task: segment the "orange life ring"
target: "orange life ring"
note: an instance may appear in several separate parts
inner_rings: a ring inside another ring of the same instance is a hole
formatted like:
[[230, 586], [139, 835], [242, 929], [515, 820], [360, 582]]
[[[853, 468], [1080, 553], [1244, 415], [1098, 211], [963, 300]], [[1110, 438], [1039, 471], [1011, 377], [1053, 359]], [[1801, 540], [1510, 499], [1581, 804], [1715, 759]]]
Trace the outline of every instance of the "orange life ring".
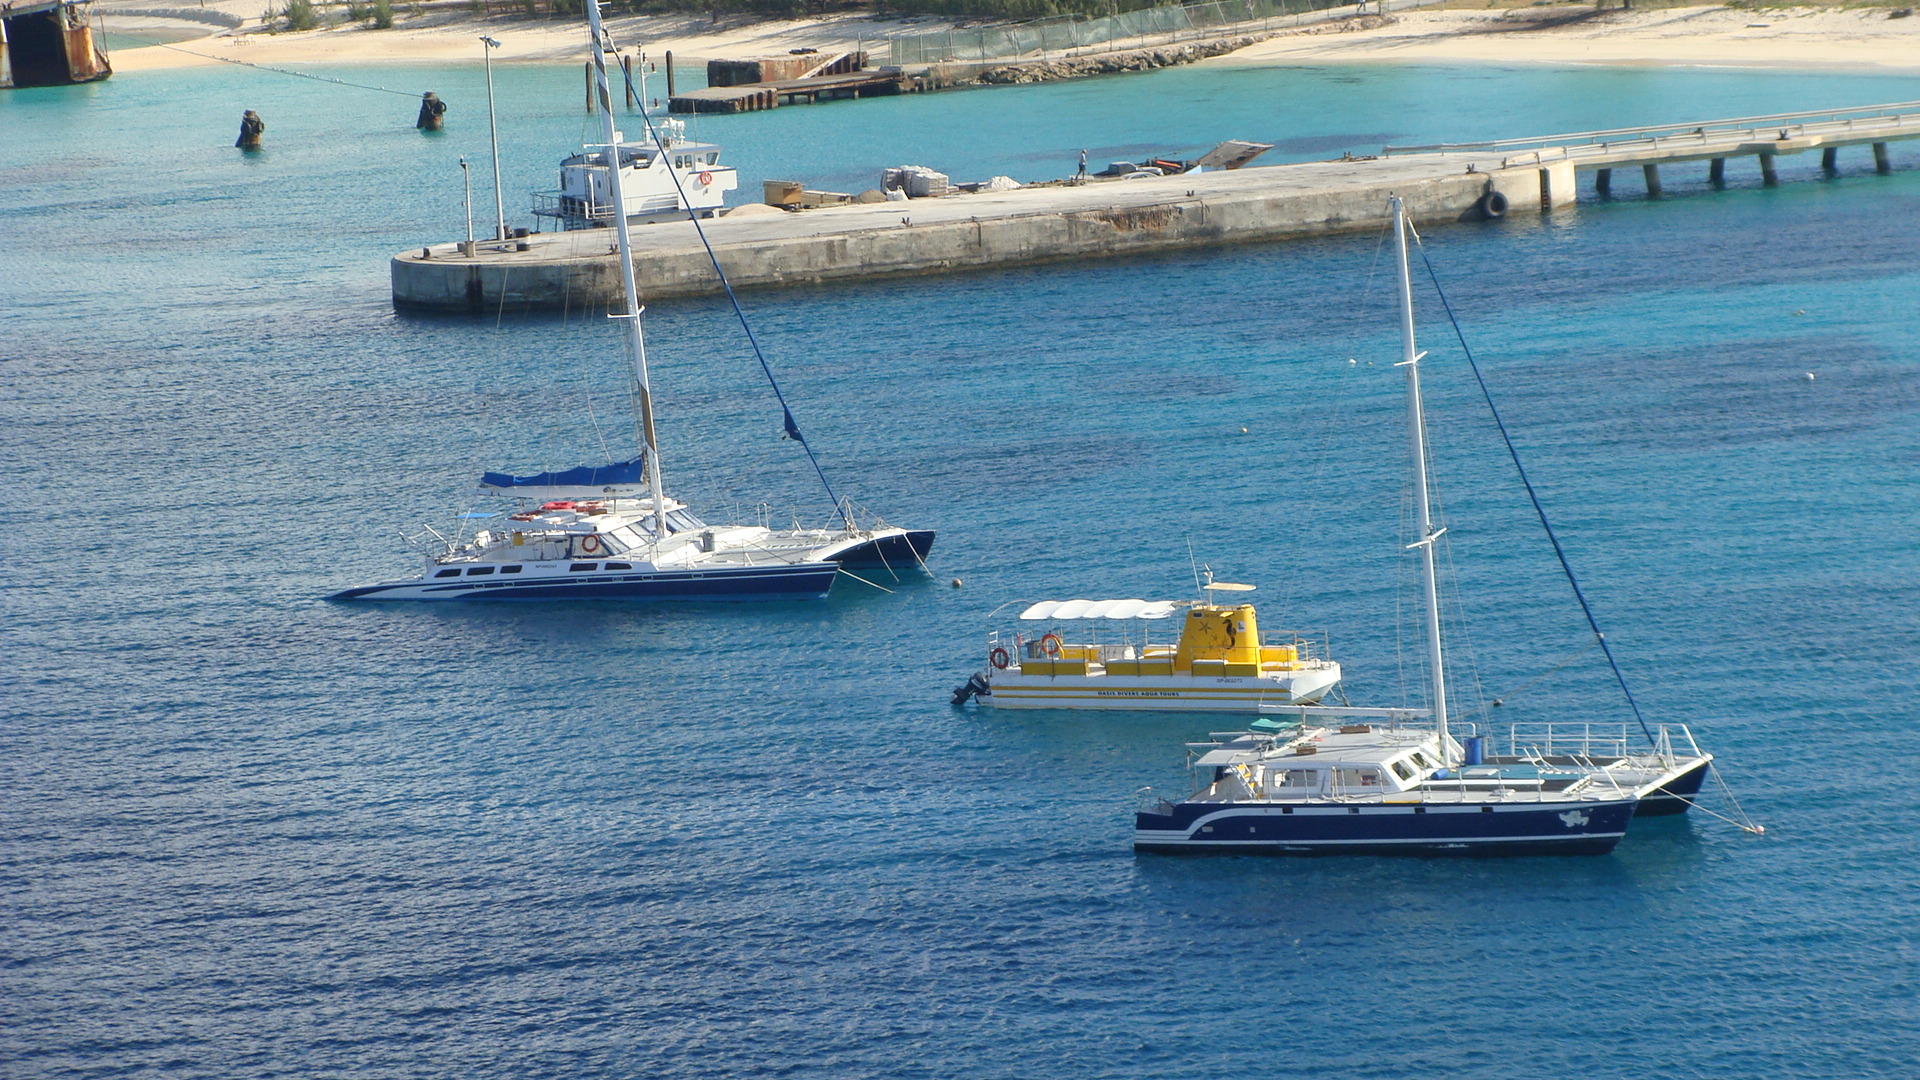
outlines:
[[1004, 648], [995, 648], [990, 655], [990, 662], [995, 668], [1003, 670], [1007, 668], [1010, 662], [1010, 656]]
[[1039, 643], [1042, 653], [1053, 658], [1061, 657], [1061, 640], [1057, 634], [1049, 633], [1041, 638]]
[[580, 541], [580, 550], [585, 554], [594, 554], [602, 550], [602, 545], [597, 535], [588, 534]]
[[698, 182], [703, 186], [711, 184], [713, 180], [713, 174], [709, 171], [702, 171], [698, 177]]

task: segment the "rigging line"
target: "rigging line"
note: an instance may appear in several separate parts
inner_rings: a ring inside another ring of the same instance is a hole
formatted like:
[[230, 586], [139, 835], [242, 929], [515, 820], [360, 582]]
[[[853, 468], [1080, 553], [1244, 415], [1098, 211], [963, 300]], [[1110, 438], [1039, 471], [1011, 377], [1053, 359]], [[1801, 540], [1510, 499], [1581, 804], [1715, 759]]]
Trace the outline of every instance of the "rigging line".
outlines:
[[119, 31], [114, 31], [116, 36], [142, 42], [148, 46], [166, 49], [203, 59], [279, 74], [353, 88], [385, 93], [416, 99], [418, 94], [383, 87], [355, 83], [336, 78], [316, 75], [220, 56], [196, 52], [173, 45], [142, 38]]
[[1418, 233], [1414, 232], [1415, 243], [1476, 379], [1526, 491], [1580, 607], [1609, 664], [1637, 722], [1650, 743], [1655, 741], [1648, 724], [1638, 704], [1583, 592], [1534, 487], [1531, 482], [1443, 289]]
[[[639, 113], [658, 153], [667, 160], [667, 173], [721, 283], [733, 310], [769, 383], [782, 407], [785, 435], [801, 445], [822, 484], [849, 531], [858, 531], [848, 506], [839, 499], [812, 449], [800, 430], [775, 376], [747, 319], [728, 278], [721, 266], [697, 214], [688, 202], [679, 175], [672, 167], [668, 149], [648, 113], [644, 96], [635, 90], [626, 65], [618, 64], [627, 88], [640, 103]], [[608, 44], [611, 52], [611, 37], [609, 33]], [[617, 148], [612, 152], [618, 156]]]

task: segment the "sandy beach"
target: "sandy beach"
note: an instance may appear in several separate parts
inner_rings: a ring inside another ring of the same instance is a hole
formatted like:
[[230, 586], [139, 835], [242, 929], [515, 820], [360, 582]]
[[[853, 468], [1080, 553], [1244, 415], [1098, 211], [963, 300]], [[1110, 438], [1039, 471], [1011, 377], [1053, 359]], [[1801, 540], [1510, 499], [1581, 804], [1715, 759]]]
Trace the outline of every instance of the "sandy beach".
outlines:
[[[1585, 5], [1491, 10], [1436, 10], [1402, 13], [1387, 26], [1358, 30], [1337, 24], [1286, 33], [1209, 63], [1231, 65], [1400, 62], [1464, 62], [1920, 70], [1920, 18], [1892, 18], [1890, 8], [1741, 10], [1708, 6], [1594, 13]], [[119, 72], [215, 63], [221, 59], [280, 64], [367, 64], [474, 59], [476, 35], [489, 33], [503, 43], [497, 62], [554, 62], [584, 57], [581, 29], [567, 20], [474, 17], [463, 8], [429, 10], [381, 31], [357, 25], [298, 33], [267, 33], [258, 25], [259, 0], [212, 0], [201, 10], [250, 20], [237, 30], [207, 25], [208, 36], [174, 45], [115, 50], [112, 61]], [[609, 24], [617, 41], [643, 43], [654, 56], [668, 49], [687, 62], [781, 52], [794, 48], [836, 49], [868, 46], [889, 36], [934, 31], [948, 24], [934, 20], [847, 16], [791, 20], [730, 19], [717, 24], [699, 15], [612, 18]], [[98, 5], [110, 31], [132, 37], [161, 25], [177, 33], [183, 24], [136, 0], [117, 0]]]

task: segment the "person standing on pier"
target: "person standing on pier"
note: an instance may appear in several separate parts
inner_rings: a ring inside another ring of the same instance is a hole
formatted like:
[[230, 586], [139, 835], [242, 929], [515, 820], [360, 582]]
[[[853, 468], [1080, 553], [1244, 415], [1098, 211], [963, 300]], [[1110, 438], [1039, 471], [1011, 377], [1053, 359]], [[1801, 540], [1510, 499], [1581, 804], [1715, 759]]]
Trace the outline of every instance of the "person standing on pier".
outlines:
[[1078, 180], [1084, 184], [1087, 174], [1087, 167], [1088, 155], [1086, 149], [1081, 149], [1079, 153], [1078, 174]]
[[437, 97], [435, 91], [424, 92], [416, 124], [417, 128], [424, 131], [441, 131], [443, 126], [443, 118], [448, 107], [446, 103]]
[[246, 151], [257, 151], [261, 149], [261, 141], [265, 128], [264, 123], [254, 110], [244, 110], [239, 134], [234, 146]]

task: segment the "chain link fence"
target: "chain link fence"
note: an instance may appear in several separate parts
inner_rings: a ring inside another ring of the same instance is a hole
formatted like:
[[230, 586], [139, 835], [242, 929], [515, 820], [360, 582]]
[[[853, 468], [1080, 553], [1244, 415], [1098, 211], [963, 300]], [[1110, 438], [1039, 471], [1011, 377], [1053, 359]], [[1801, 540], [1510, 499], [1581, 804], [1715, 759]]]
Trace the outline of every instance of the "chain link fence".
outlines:
[[896, 36], [887, 40], [887, 62], [895, 66], [939, 62], [979, 62], [1150, 47], [1219, 36], [1277, 29], [1328, 19], [1334, 14], [1380, 13], [1425, 5], [1439, 0], [1369, 0], [1363, 5], [1337, 0], [1214, 0], [1208, 3], [1148, 8], [1096, 18], [1066, 17], [1009, 25]]

